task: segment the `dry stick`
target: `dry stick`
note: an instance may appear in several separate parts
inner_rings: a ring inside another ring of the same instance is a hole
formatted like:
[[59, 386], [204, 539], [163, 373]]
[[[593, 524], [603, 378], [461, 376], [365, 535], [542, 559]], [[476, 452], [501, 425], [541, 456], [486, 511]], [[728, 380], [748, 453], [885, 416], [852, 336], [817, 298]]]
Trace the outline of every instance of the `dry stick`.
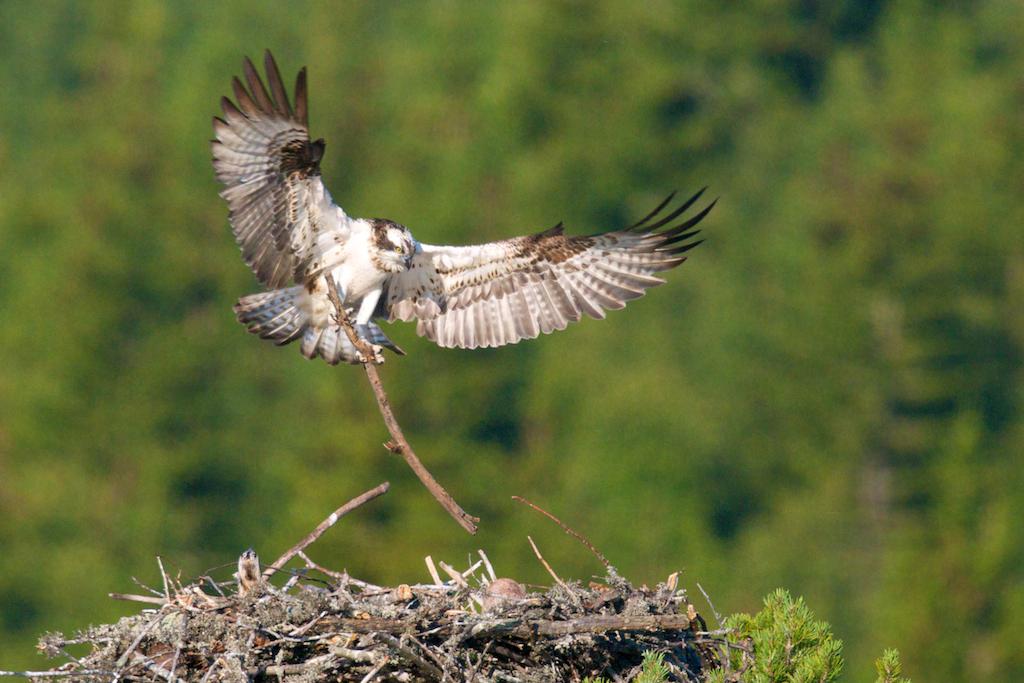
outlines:
[[448, 674], [445, 670], [445, 665], [434, 653], [412, 634], [403, 634], [402, 639], [415, 645], [422, 651], [425, 657], [442, 669], [443, 673], [442, 682]]
[[169, 680], [172, 678], [177, 679], [176, 673], [176, 669], [181, 651], [180, 644], [176, 649], [174, 657], [172, 661], [170, 676]]
[[160, 605], [164, 605], [167, 604], [167, 600], [163, 598], [159, 598], [134, 594], [115, 593], [108, 593], [108, 597], [116, 600], [120, 600], [137, 602]]
[[549, 563], [545, 560], [531, 537], [527, 536], [529, 542], [536, 556], [549, 573], [554, 579], [567, 593], [572, 594], [568, 587], [553, 570]]
[[611, 564], [603, 554], [599, 552], [593, 544], [581, 534], [575, 531], [552, 514], [520, 496], [512, 496], [512, 499], [528, 506], [552, 520], [557, 524], [568, 534], [574, 537], [592, 552], [607, 569], [611, 570]]
[[[515, 638], [529, 639], [538, 636], [561, 636], [585, 633], [596, 634], [619, 631], [690, 631], [690, 621], [686, 614], [618, 615], [591, 615], [569, 620], [524, 619], [516, 618], [483, 620], [469, 625], [447, 619], [436, 628], [436, 632], [457, 633], [474, 638], [484, 635], [504, 635]], [[362, 619], [351, 617], [327, 617], [320, 624], [344, 633], [373, 634], [387, 633], [393, 635], [418, 634], [421, 626], [417, 621], [376, 617]]]
[[451, 578], [459, 587], [468, 587], [468, 584], [462, 574], [443, 561], [439, 561], [439, 565]]
[[163, 580], [164, 594], [168, 601], [170, 601], [169, 581], [163, 565], [161, 557], [157, 556], [157, 561], [161, 574]]
[[159, 611], [153, 618], [131, 643], [125, 651], [119, 658], [115, 664], [116, 668], [120, 674], [137, 647], [141, 644], [142, 640], [153, 630], [162, 618]]
[[388, 657], [384, 657], [361, 679], [360, 683], [370, 683], [390, 661]]
[[136, 585], [154, 595], [159, 596], [163, 594], [156, 590], [142, 583], [135, 577], [131, 577], [132, 582], [136, 584]]
[[443, 671], [435, 665], [428, 661], [399, 639], [387, 633], [374, 634], [374, 638], [385, 643], [391, 648], [395, 650], [424, 673], [429, 675], [434, 680], [440, 680], [443, 675]]
[[116, 674], [112, 672], [103, 670], [79, 670], [57, 671], [50, 670], [46, 671], [6, 671], [0, 670], [0, 677], [48, 678], [55, 678], [75, 676], [101, 676], [112, 677]]
[[294, 664], [284, 664], [272, 665], [251, 671], [252, 677], [259, 677], [259, 674], [282, 677], [286, 675], [297, 674], [308, 674], [321, 664], [330, 664], [337, 658], [333, 653], [329, 653], [314, 657], [302, 663]]
[[708, 594], [698, 582], [697, 585], [712, 611], [716, 619], [717, 624], [721, 628], [723, 625], [722, 617], [715, 608]]
[[478, 560], [470, 566], [467, 570], [461, 572], [461, 576], [464, 578], [468, 577], [474, 574], [478, 568], [482, 565], [482, 560]]
[[437, 571], [435, 564], [430, 555], [425, 557], [425, 564], [436, 586], [442, 586], [444, 585]]
[[327, 576], [340, 580], [346, 578], [346, 574], [334, 571], [320, 565], [312, 560], [305, 552], [300, 550], [297, 554], [306, 564], [307, 568], [308, 568], [318, 571]]
[[374, 584], [351, 577], [346, 571], [338, 572], [328, 569], [310, 559], [304, 552], [300, 551], [297, 555], [306, 562], [307, 568], [313, 569], [338, 580], [342, 586], [352, 585], [357, 587], [364, 591], [381, 591], [388, 592], [388, 590]]
[[200, 681], [200, 683], [206, 683], [211, 678], [213, 673], [217, 667], [222, 663], [222, 659], [218, 657], [208, 668], [206, 672]]
[[342, 328], [352, 343], [363, 355], [363, 366], [379, 407], [380, 412], [393, 441], [389, 448], [402, 456], [423, 484], [454, 519], [470, 534], [476, 534], [479, 519], [465, 512], [454, 499], [434, 478], [418, 458], [405, 438], [401, 428], [394, 415], [373, 360], [374, 354], [365, 341], [357, 335], [342, 305], [334, 278], [328, 275], [326, 278], [329, 297], [336, 311], [336, 321]]
[[371, 500], [387, 492], [390, 486], [388, 482], [383, 483], [353, 499], [341, 506], [330, 515], [308, 535], [281, 556], [262, 573], [265, 578], [280, 570], [288, 561], [314, 542], [343, 516]]
[[138, 653], [134, 653], [133, 658], [136, 664], [141, 665], [155, 675], [165, 679], [170, 683], [183, 683], [180, 678], [172, 677], [171, 673], [148, 658]]
[[497, 578], [493, 567], [490, 562], [488, 557], [482, 549], [478, 549], [478, 553], [483, 561], [488, 574], [491, 581], [493, 581]]

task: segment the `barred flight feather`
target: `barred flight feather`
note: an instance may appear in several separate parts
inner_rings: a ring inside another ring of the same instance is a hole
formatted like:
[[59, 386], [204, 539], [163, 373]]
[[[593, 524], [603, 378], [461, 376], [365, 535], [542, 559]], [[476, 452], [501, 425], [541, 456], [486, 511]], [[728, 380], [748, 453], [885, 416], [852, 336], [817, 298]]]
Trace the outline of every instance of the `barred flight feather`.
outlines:
[[654, 274], [677, 266], [687, 259], [684, 253], [701, 242], [691, 240], [700, 231], [691, 229], [711, 211], [714, 201], [687, 220], [678, 220], [702, 196], [704, 188], [670, 212], [662, 214], [675, 196], [671, 195], [640, 221], [624, 230], [587, 236], [564, 236], [562, 224], [536, 234], [488, 244], [463, 247], [422, 245], [409, 270], [392, 277], [387, 286], [386, 312], [392, 320], [418, 320], [417, 332], [444, 347], [470, 348], [500, 346], [565, 328], [584, 314], [600, 320], [607, 310], [622, 309], [628, 301], [641, 297], [648, 288], [665, 282]]
[[274, 289], [293, 282], [306, 282], [317, 274], [309, 272], [311, 263], [317, 259], [317, 239], [321, 232], [344, 234], [347, 230], [348, 217], [331, 199], [320, 178], [319, 165], [324, 149], [323, 140], [311, 141], [308, 133], [306, 81], [305, 69], [301, 70], [296, 81], [294, 109], [290, 103], [276, 63], [268, 50], [264, 57], [269, 93], [251, 60], [246, 58], [243, 65], [246, 85], [236, 78], [231, 82], [236, 103], [225, 97], [221, 102], [223, 118], [214, 117], [213, 124], [216, 139], [212, 142], [213, 162], [218, 180], [226, 186], [221, 195], [229, 204], [229, 219], [245, 260], [263, 284]]

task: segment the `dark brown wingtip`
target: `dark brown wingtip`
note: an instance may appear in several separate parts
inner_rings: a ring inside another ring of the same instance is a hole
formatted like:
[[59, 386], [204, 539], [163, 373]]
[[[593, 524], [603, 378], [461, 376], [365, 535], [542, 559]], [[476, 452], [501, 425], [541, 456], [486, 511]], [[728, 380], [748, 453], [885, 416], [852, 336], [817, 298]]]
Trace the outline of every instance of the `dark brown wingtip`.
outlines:
[[668, 233], [661, 233], [668, 236], [667, 239], [661, 240], [657, 249], [661, 250], [666, 247], [683, 241], [692, 238], [702, 231], [698, 229], [678, 234], [672, 233], [671, 235]]
[[676, 191], [674, 190], [648, 214], [639, 221], [628, 228], [629, 230], [638, 229], [655, 216], [675, 197]]
[[682, 253], [700, 244], [703, 240], [684, 245], [680, 243], [699, 234], [700, 230], [690, 230], [707, 216], [717, 203], [718, 197], [707, 206], [695, 215], [676, 226], [657, 234], [659, 240], [655, 251], [670, 253]]
[[694, 242], [681, 245], [674, 245], [674, 248], [664, 250], [664, 253], [677, 255], [682, 254], [702, 244], [705, 240], [701, 239]]
[[267, 75], [267, 79], [274, 102], [274, 109], [278, 114], [290, 118], [292, 114], [291, 108], [285, 87], [281, 78], [280, 71], [270, 50], [266, 49], [264, 55], [264, 67]]
[[560, 221], [559, 223], [539, 233], [535, 236], [539, 238], [544, 237], [548, 237], [562, 235], [564, 232], [564, 223]]
[[645, 231], [650, 232], [662, 227], [674, 220], [681, 215], [693, 205], [703, 194], [708, 187], [705, 186], [684, 203], [669, 214], [652, 224], [644, 227]]
[[270, 114], [274, 112], [275, 108], [255, 67], [249, 57], [245, 57], [243, 63], [243, 71], [250, 90], [262, 113], [266, 114]]
[[296, 78], [295, 93], [295, 120], [302, 125], [308, 127], [307, 79], [307, 71], [304, 65], [300, 70]]
[[[222, 109], [226, 116], [236, 116], [244, 118], [246, 117], [227, 96], [222, 96], [220, 104]], [[214, 117], [215, 119], [220, 117]]]
[[232, 82], [232, 87], [235, 98], [238, 102], [241, 109], [249, 116], [253, 116], [259, 114], [259, 109], [241, 82], [237, 77], [233, 77]]

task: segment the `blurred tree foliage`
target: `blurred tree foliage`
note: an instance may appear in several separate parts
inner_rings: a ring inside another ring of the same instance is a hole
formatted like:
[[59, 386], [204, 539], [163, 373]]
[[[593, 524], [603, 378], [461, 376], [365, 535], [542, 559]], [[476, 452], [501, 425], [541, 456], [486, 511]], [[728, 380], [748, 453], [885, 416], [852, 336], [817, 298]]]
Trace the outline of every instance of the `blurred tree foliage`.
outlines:
[[[4, 666], [33, 665], [33, 637], [44, 629], [69, 629], [134, 610], [104, 595], [154, 578], [157, 553], [191, 577], [251, 546], [273, 557], [345, 499], [389, 478], [393, 493], [342, 523], [312, 549], [317, 560], [384, 582], [421, 577], [426, 553], [453, 560], [484, 546], [502, 573], [546, 583], [523, 538], [531, 532], [562, 575], [585, 577], [601, 568], [556, 528], [508, 498], [523, 493], [586, 533], [628, 577], [651, 582], [680, 567], [689, 586], [700, 580], [724, 611], [750, 611], [778, 584], [804, 597], [845, 642], [849, 679], [867, 680], [882, 646], [899, 646], [907, 674], [918, 680], [1016, 681], [1024, 677], [1024, 415], [1021, 411], [1024, 345], [1024, 5], [1018, 2], [839, 1], [503, 3], [180, 2], [0, 3], [0, 272], [0, 629]], [[408, 224], [425, 242], [483, 241], [565, 223], [578, 232], [618, 227], [646, 212], [667, 191], [709, 184], [723, 199], [706, 223], [707, 243], [662, 287], [624, 312], [536, 341], [493, 351], [442, 351], [401, 328], [393, 336], [411, 353], [383, 369], [399, 414], [418, 451], [467, 509], [484, 517], [478, 538], [463, 535], [381, 443], [386, 436], [359, 370], [314, 363], [250, 337], [231, 317], [233, 300], [256, 287], [231, 238], [208, 159], [209, 121], [245, 54], [256, 56], [270, 46], [287, 72], [309, 64], [313, 132], [328, 139], [323, 173], [333, 193], [353, 215], [383, 215]]]

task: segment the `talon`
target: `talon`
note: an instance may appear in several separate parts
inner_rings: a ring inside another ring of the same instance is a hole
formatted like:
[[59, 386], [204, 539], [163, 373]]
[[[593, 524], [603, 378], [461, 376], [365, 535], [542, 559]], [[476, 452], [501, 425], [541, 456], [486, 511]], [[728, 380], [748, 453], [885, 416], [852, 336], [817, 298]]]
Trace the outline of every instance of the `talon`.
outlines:
[[374, 364], [379, 365], [384, 363], [383, 348], [382, 346], [375, 344], [371, 344], [371, 350], [373, 354], [373, 360]]
[[383, 364], [385, 359], [382, 353], [383, 347], [375, 344], [370, 344], [370, 348], [372, 355], [371, 361], [367, 361], [366, 356], [362, 351], [357, 349], [356, 354], [359, 362], [364, 364], [368, 362], [371, 362], [376, 365]]

